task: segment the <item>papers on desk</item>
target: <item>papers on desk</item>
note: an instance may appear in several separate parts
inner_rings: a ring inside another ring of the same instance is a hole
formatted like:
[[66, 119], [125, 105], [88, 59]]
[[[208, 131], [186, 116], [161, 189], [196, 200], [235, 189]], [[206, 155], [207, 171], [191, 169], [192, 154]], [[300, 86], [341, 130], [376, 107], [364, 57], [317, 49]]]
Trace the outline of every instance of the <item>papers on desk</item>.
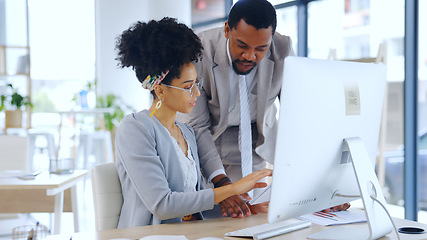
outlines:
[[138, 239], [141, 240], [189, 240], [183, 235], [150, 235], [152, 236], [148, 236]]
[[258, 204], [269, 201], [270, 200], [271, 188], [271, 184], [264, 188], [264, 191], [259, 194], [258, 195], [253, 197], [249, 202], [249, 204], [253, 205]]
[[30, 171], [18, 170], [7, 170], [5, 171], [0, 171], [0, 178], [15, 178], [20, 176], [32, 174], [31, 173]]
[[17, 178], [23, 180], [34, 180], [36, 176], [40, 174], [42, 171], [31, 172], [27, 171], [19, 170], [8, 170], [4, 171], [1, 171], [0, 174], [0, 179], [3, 178]]
[[306, 220], [319, 225], [328, 226], [337, 225], [348, 224], [353, 223], [366, 222], [366, 216], [363, 214], [353, 212], [345, 211], [341, 211], [337, 212], [331, 212], [327, 213], [321, 212], [317, 212], [310, 214], [308, 214], [298, 217], [299, 219]]

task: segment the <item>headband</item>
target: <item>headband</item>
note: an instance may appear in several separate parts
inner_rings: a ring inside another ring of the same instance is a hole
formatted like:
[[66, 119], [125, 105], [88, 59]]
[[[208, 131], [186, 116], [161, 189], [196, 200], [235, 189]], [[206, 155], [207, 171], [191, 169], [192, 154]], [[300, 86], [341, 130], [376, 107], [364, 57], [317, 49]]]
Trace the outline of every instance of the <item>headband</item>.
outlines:
[[160, 83], [166, 76], [169, 72], [169, 70], [167, 70], [167, 71], [158, 75], [153, 75], [155, 76], [148, 75], [144, 80], [142, 83], [142, 87], [151, 91], [153, 90], [156, 85], [160, 84]]

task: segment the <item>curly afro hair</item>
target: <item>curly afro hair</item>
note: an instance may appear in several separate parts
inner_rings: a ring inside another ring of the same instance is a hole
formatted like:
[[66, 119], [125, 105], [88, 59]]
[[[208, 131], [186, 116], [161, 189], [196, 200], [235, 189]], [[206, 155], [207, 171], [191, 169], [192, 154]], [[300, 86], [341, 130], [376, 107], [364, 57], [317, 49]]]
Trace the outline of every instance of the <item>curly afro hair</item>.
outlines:
[[202, 46], [200, 40], [196, 34], [189, 28], [185, 24], [179, 23], [173, 18], [166, 17], [159, 21], [152, 20], [147, 23], [139, 21], [126, 30], [117, 38], [116, 47], [118, 54], [117, 60], [119, 61], [118, 66], [123, 67], [131, 67], [136, 73], [137, 78], [141, 83], [149, 75], [158, 75], [169, 70], [168, 74], [162, 82], [168, 85], [174, 79], [180, 77], [181, 66], [187, 63], [200, 60], [202, 56]]

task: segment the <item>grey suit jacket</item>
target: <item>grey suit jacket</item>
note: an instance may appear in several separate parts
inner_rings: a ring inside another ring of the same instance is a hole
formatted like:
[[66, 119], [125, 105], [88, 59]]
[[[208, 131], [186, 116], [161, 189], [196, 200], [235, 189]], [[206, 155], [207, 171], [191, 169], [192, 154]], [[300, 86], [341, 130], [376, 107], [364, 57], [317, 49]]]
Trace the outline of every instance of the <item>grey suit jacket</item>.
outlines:
[[193, 130], [185, 124], [177, 123], [187, 141], [192, 154], [196, 163], [198, 175], [197, 192], [184, 192], [184, 177], [186, 173], [182, 170], [178, 156], [171, 140], [169, 132], [154, 116], [150, 118], [148, 109], [127, 116], [123, 119], [116, 133], [116, 165], [123, 193], [123, 201], [118, 227], [121, 228], [173, 222], [180, 222], [183, 216], [214, 208], [214, 194], [212, 189], [203, 189], [196, 142]]
[[[202, 60], [195, 63], [198, 76], [204, 79], [203, 88], [194, 108], [190, 114], [179, 114], [178, 120], [189, 123], [193, 128], [196, 135], [202, 169], [207, 177], [216, 170], [222, 167], [220, 158], [216, 148], [214, 142], [226, 129], [228, 124], [229, 104], [230, 89], [228, 69], [229, 65], [226, 50], [226, 40], [223, 28], [217, 28], [203, 32], [199, 34], [204, 50]], [[274, 102], [279, 95], [281, 88], [285, 56], [295, 55], [293, 51], [290, 38], [275, 32], [269, 51], [260, 62], [254, 79], [257, 83], [257, 87], [252, 92], [257, 98], [257, 124], [259, 135], [255, 150], [265, 161], [273, 162], [275, 143], [275, 134], [277, 131], [277, 120], [275, 116], [277, 111]]]

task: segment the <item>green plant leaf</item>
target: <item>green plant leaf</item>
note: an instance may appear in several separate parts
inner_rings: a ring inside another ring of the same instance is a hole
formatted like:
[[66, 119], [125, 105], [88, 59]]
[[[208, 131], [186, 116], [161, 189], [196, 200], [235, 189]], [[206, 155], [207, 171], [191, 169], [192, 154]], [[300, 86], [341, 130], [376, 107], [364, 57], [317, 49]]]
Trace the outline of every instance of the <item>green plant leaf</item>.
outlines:
[[111, 131], [120, 124], [120, 121], [124, 118], [125, 114], [125, 111], [129, 111], [134, 112], [135, 110], [131, 107], [128, 105], [124, 104], [120, 97], [113, 94], [108, 94], [104, 96], [99, 96], [97, 99], [97, 107], [104, 108], [109, 108], [113, 109], [112, 113], [104, 113], [104, 117], [105, 127], [107, 130]]

